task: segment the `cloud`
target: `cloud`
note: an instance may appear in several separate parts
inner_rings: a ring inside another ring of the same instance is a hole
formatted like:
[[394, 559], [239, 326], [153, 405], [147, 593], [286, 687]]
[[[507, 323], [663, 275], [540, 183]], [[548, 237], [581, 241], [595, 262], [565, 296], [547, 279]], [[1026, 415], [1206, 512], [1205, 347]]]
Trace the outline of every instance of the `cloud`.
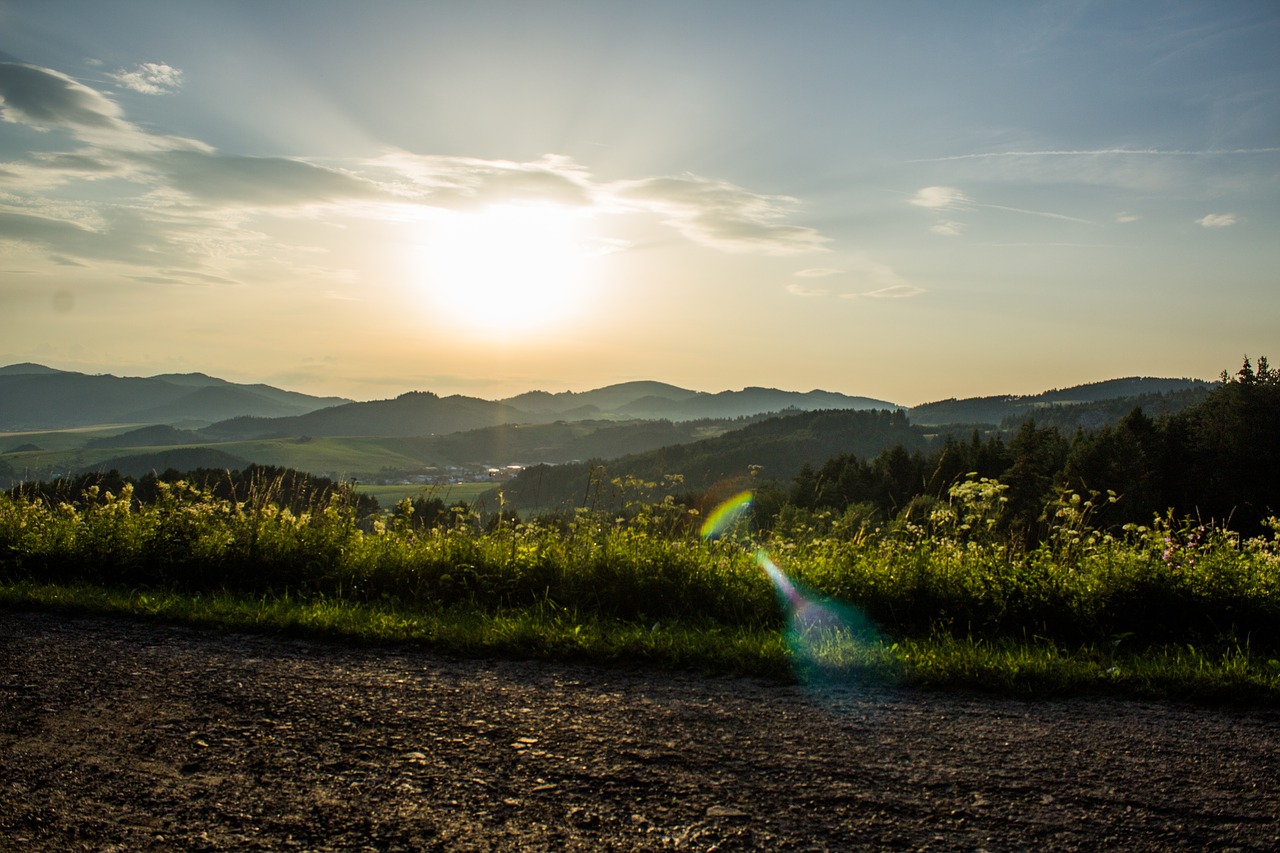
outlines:
[[1269, 181], [1275, 169], [1279, 146], [1187, 149], [1123, 147], [1080, 149], [1033, 149], [1009, 151], [985, 151], [908, 161], [948, 165], [950, 181], [972, 183], [1018, 183], [1086, 185], [1125, 189], [1145, 194], [1165, 192], [1172, 186], [1202, 183], [1206, 173], [1211, 173], [1219, 183], [1242, 192], [1257, 187], [1259, 181]]
[[910, 201], [911, 204], [933, 210], [951, 210], [968, 208], [972, 203], [970, 198], [957, 188], [945, 186], [929, 186], [920, 189]]
[[207, 259], [208, 252], [202, 241], [209, 240], [209, 231], [217, 226], [207, 221], [184, 222], [159, 218], [146, 212], [123, 207], [111, 207], [100, 210], [81, 211], [55, 208], [48, 211], [0, 209], [0, 240], [8, 239], [43, 248], [54, 258], [61, 258], [65, 262], [83, 260], [108, 261], [148, 267], [163, 266], [196, 269]]
[[405, 198], [444, 208], [463, 209], [501, 202], [508, 203], [529, 200], [579, 206], [592, 205], [592, 183], [588, 171], [566, 157], [548, 154], [536, 161], [528, 162], [414, 154], [397, 150], [366, 163], [382, 176], [393, 191]]
[[[1084, 224], [1095, 224], [1088, 220], [1059, 213], [977, 202], [957, 188], [948, 186], [928, 186], [921, 189], [908, 201], [913, 205], [937, 212], [972, 210], [979, 208], [997, 210]], [[932, 232], [945, 236], [960, 236], [966, 228], [964, 223], [949, 219], [939, 219], [929, 228]]]
[[823, 251], [827, 239], [813, 228], [784, 224], [778, 221], [790, 213], [797, 200], [788, 197], [757, 194], [727, 182], [712, 180], [693, 175], [618, 182], [608, 186], [611, 197], [624, 206], [656, 212], [666, 217], [665, 222], [693, 241], [726, 251], [784, 255]]
[[[9, 61], [0, 61], [0, 120], [58, 134], [0, 164], [5, 185], [0, 194], [0, 237], [39, 248], [50, 258], [119, 262], [163, 270], [153, 280], [199, 279], [217, 283], [235, 278], [227, 266], [260, 252], [270, 238], [254, 220], [305, 211], [309, 216], [337, 215], [379, 221], [408, 221], [423, 207], [454, 210], [524, 202], [573, 206], [602, 215], [653, 214], [694, 242], [723, 251], [786, 255], [825, 250], [827, 239], [815, 229], [787, 222], [798, 203], [790, 197], [757, 193], [731, 183], [689, 174], [602, 182], [571, 158], [550, 154], [529, 162], [391, 152], [374, 159], [328, 166], [300, 158], [246, 156], [221, 152], [197, 140], [159, 134], [129, 122], [114, 99], [55, 70]], [[147, 63], [111, 76], [124, 87], [147, 93], [172, 92], [181, 85], [181, 71], [161, 63]], [[801, 272], [801, 278], [837, 273], [815, 269]], [[77, 200], [54, 204], [52, 198]]]
[[856, 299], [861, 297], [884, 298], [903, 298], [917, 295], [926, 291], [906, 280], [888, 265], [873, 259], [862, 253], [850, 253], [843, 258], [846, 269], [820, 267], [801, 270], [792, 275], [797, 278], [816, 279], [839, 275], [842, 280], [865, 289], [852, 292], [834, 292], [827, 288], [817, 287], [802, 281], [788, 283], [786, 291], [795, 297], [810, 298], [833, 296], [840, 299]]
[[372, 182], [347, 173], [319, 167], [299, 160], [215, 154], [197, 151], [174, 151], [140, 158], [141, 162], [161, 170], [173, 188], [192, 197], [209, 202], [243, 204], [256, 207], [275, 207], [330, 203], [345, 200], [388, 200], [392, 197]]
[[109, 76], [125, 87], [144, 94], [156, 95], [173, 93], [182, 86], [183, 71], [163, 63], [148, 63], [141, 64], [131, 71], [119, 70]]
[[181, 149], [211, 151], [212, 147], [194, 140], [150, 133], [125, 120], [122, 109], [109, 97], [55, 70], [14, 62], [0, 62], [0, 119], [44, 131], [62, 130], [82, 141], [99, 148], [98, 154], [105, 152], [177, 150]]
[[1280, 153], [1280, 147], [1260, 147], [1253, 148], [1184, 150], [1180, 149], [1136, 149], [1118, 148], [1071, 150], [1044, 150], [983, 152], [914, 160], [909, 162], [947, 162], [980, 159], [1013, 158], [1050, 158], [1073, 157], [1122, 156], [1145, 157], [1187, 157], [1243, 155]]
[[908, 298], [925, 292], [925, 290], [917, 286], [905, 284], [899, 284], [860, 294], [862, 296], [874, 298]]
[[1209, 214], [1195, 221], [1203, 227], [1213, 229], [1229, 227], [1236, 224], [1239, 221], [1237, 215], [1233, 213], [1228, 213], [1224, 214]]
[[1058, 213], [1034, 210], [993, 204], [981, 204], [980, 207], [1035, 216], [1091, 225], [1095, 224], [1089, 220]]
[[1126, 212], [1120, 212], [1115, 215], [1115, 222], [1125, 224], [1137, 221], [1143, 218], [1139, 215]]
[[45, 130], [68, 126], [95, 129], [121, 129], [125, 127], [119, 107], [100, 93], [56, 71], [18, 63], [0, 62], [0, 100], [4, 101], [0, 116], [6, 121]]
[[823, 288], [815, 288], [799, 283], [792, 283], [787, 285], [787, 291], [792, 295], [800, 297], [816, 297], [828, 295], [829, 291]]

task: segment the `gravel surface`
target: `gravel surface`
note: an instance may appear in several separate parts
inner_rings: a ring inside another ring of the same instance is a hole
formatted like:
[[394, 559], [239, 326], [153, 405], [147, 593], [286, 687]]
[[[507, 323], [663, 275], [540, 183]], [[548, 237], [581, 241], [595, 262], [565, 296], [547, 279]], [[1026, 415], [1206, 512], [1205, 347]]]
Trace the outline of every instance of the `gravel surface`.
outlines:
[[520, 662], [454, 660], [412, 650], [379, 650], [56, 615], [0, 613], [0, 848], [30, 850], [533, 850], [1166, 849], [1280, 849], [1280, 712], [1090, 699], [1037, 702], [872, 688], [816, 692], [749, 680]]

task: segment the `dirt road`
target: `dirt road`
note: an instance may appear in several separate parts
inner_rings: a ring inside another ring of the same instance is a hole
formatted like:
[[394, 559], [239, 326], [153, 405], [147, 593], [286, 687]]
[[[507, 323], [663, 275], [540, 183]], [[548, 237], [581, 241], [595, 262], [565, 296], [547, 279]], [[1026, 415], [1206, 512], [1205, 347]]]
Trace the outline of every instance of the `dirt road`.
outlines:
[[1040, 702], [848, 688], [823, 695], [754, 681], [516, 662], [458, 661], [413, 651], [369, 650], [260, 637], [231, 636], [121, 621], [0, 612], [0, 848], [31, 850], [508, 850], [1189, 849], [1278, 849], [1280, 845], [1280, 710], [1221, 711], [1173, 704], [1088, 700]]

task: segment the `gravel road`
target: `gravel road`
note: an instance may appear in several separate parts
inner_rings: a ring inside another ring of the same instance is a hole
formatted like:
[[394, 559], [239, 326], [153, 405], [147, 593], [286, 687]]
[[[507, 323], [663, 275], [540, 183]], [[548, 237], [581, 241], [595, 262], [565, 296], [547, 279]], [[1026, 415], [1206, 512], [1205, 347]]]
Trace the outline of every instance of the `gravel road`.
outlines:
[[853, 849], [1280, 850], [1280, 709], [1209, 709], [1177, 704], [1088, 699], [1038, 702], [851, 686], [824, 693], [748, 680], [524, 662], [454, 660], [412, 650], [373, 650], [265, 637], [222, 634], [116, 620], [0, 612], [0, 848], [29, 850], [848, 850]]

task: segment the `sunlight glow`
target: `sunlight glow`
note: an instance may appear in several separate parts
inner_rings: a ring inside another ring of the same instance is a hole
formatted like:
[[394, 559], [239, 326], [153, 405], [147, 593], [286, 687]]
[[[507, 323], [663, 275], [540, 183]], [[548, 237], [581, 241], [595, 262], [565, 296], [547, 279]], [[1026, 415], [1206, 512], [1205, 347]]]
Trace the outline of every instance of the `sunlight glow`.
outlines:
[[422, 253], [425, 282], [434, 305], [445, 312], [449, 320], [468, 330], [505, 333], [536, 334], [575, 316], [583, 301], [591, 263], [596, 254], [588, 241], [586, 214], [561, 204], [499, 204], [476, 212], [450, 212], [433, 221]]
[[765, 548], [748, 544], [751, 538], [745, 522], [753, 499], [752, 491], [744, 491], [729, 498], [710, 512], [699, 533], [704, 540], [729, 542], [754, 551], [755, 561], [771, 582], [786, 619], [785, 639], [796, 674], [804, 684], [814, 687], [826, 687], [855, 671], [884, 646], [875, 625], [859, 608], [820, 594], [788, 576], [774, 561]]

